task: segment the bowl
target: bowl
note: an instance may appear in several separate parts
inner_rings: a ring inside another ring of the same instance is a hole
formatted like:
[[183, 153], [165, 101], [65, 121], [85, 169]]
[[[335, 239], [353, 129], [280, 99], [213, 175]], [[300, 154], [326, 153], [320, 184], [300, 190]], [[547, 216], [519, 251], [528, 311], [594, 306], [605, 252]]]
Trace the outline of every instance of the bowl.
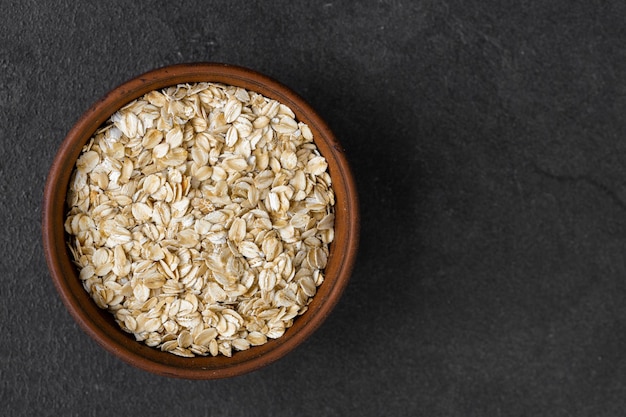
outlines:
[[[71, 315], [83, 330], [106, 350], [128, 364], [155, 374], [188, 379], [213, 379], [231, 377], [256, 370], [281, 358], [302, 343], [322, 324], [338, 301], [348, 282], [356, 257], [359, 234], [359, 217], [357, 191], [343, 149], [327, 125], [305, 101], [287, 87], [272, 79], [255, 71], [243, 67], [213, 63], [193, 63], [165, 67], [145, 73], [113, 89], [83, 114], [64, 139], [51, 166], [44, 191], [42, 218], [43, 246], [50, 274], [58, 294]], [[67, 210], [66, 195], [71, 174], [82, 148], [92, 136], [118, 109], [149, 92], [178, 84], [196, 82], [214, 82], [241, 87], [274, 99], [290, 107], [298, 120], [308, 124], [314, 136], [314, 141], [321, 154], [326, 158], [335, 193], [335, 237], [330, 246], [324, 281], [319, 287], [306, 312], [295, 319], [293, 325], [285, 331], [284, 335], [263, 345], [236, 352], [231, 357], [219, 356], [180, 357], [146, 345], [121, 329], [108, 311], [100, 309], [83, 287], [67, 246], [68, 237], [64, 229], [64, 221]]]

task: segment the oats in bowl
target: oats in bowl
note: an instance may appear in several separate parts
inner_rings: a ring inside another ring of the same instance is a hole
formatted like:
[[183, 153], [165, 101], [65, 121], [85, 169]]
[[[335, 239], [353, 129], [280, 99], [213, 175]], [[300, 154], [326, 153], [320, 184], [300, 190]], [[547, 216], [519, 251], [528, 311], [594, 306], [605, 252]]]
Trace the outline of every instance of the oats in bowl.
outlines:
[[280, 337], [305, 310], [324, 278], [330, 243], [334, 240], [335, 198], [326, 160], [317, 149], [310, 129], [284, 104], [243, 88], [218, 83], [198, 82], [151, 91], [114, 113], [84, 146], [68, 184], [65, 230], [70, 237], [69, 248], [84, 288], [99, 307], [110, 311], [121, 328], [146, 344], [180, 356], [230, 355]]

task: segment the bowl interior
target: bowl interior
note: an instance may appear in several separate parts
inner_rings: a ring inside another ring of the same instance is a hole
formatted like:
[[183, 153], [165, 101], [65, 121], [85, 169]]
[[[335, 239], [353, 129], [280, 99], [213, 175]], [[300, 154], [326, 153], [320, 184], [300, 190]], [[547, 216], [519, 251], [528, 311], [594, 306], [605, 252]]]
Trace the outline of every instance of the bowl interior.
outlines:
[[[227, 377], [251, 371], [277, 360], [301, 343], [322, 323], [336, 303], [347, 283], [355, 260], [358, 242], [359, 218], [356, 188], [342, 149], [329, 128], [313, 109], [289, 89], [269, 78], [248, 69], [220, 64], [186, 64], [162, 68], [142, 75], [116, 88], [90, 108], [70, 131], [60, 147], [49, 173], [44, 194], [42, 231], [45, 255], [56, 288], [68, 310], [81, 327], [104, 348], [128, 363], [145, 370], [162, 375], [195, 379], [207, 379]], [[336, 196], [335, 209], [335, 238], [330, 247], [330, 253], [325, 271], [325, 280], [319, 288], [306, 313], [298, 317], [282, 337], [248, 350], [237, 352], [230, 358], [224, 356], [184, 358], [149, 347], [135, 340], [133, 336], [120, 329], [110, 313], [97, 307], [82, 286], [66, 245], [67, 238], [63, 226], [66, 210], [65, 198], [70, 176], [83, 146], [100, 126], [119, 108], [151, 91], [182, 83], [206, 82], [216, 82], [243, 87], [274, 99], [290, 107], [296, 115], [297, 119], [309, 125], [314, 135], [316, 145], [327, 161]]]

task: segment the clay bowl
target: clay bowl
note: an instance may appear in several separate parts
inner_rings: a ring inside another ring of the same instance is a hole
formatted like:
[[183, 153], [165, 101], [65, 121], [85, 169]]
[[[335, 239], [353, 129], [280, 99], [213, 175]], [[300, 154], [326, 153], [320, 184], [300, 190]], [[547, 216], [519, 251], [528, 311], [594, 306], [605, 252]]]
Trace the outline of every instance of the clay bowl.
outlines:
[[[44, 251], [53, 282], [65, 306], [83, 330], [105, 349], [127, 363], [153, 373], [166, 376], [193, 379], [211, 379], [231, 377], [255, 370], [276, 361], [298, 346], [322, 324], [338, 301], [348, 281], [356, 257], [359, 229], [359, 213], [356, 187], [341, 146], [327, 125], [308, 104], [288, 88], [273, 80], [249, 69], [221, 64], [197, 63], [166, 67], [143, 74], [114, 89], [90, 108], [78, 121], [63, 141], [52, 164], [44, 191], [42, 225]], [[229, 358], [225, 356], [184, 358], [146, 346], [124, 331], [115, 323], [110, 313], [97, 307], [82, 286], [66, 245], [67, 239], [63, 226], [66, 209], [65, 198], [70, 176], [82, 147], [99, 127], [119, 108], [150, 91], [178, 84], [204, 81], [217, 82], [242, 87], [259, 93], [289, 106], [299, 120], [308, 124], [314, 134], [316, 146], [327, 160], [336, 196], [335, 240], [331, 245], [323, 284], [319, 288], [307, 312], [295, 319], [293, 326], [281, 337], [266, 344], [235, 353]]]

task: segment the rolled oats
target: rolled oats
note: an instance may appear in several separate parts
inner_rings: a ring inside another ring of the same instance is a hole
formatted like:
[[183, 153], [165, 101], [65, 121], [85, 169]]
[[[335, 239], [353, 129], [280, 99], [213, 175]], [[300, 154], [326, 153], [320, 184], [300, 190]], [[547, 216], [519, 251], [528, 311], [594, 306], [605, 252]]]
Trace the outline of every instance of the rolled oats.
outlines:
[[99, 307], [110, 311], [120, 327], [148, 345], [184, 357], [234, 354], [282, 336], [298, 315], [303, 314], [322, 281], [334, 232], [334, 194], [326, 160], [316, 148], [310, 127], [296, 120], [294, 112], [288, 107], [252, 91], [215, 83], [199, 83], [174, 86], [147, 94], [118, 110], [84, 147], [76, 163], [67, 194], [68, 211], [65, 223], [69, 247], [84, 287]]

